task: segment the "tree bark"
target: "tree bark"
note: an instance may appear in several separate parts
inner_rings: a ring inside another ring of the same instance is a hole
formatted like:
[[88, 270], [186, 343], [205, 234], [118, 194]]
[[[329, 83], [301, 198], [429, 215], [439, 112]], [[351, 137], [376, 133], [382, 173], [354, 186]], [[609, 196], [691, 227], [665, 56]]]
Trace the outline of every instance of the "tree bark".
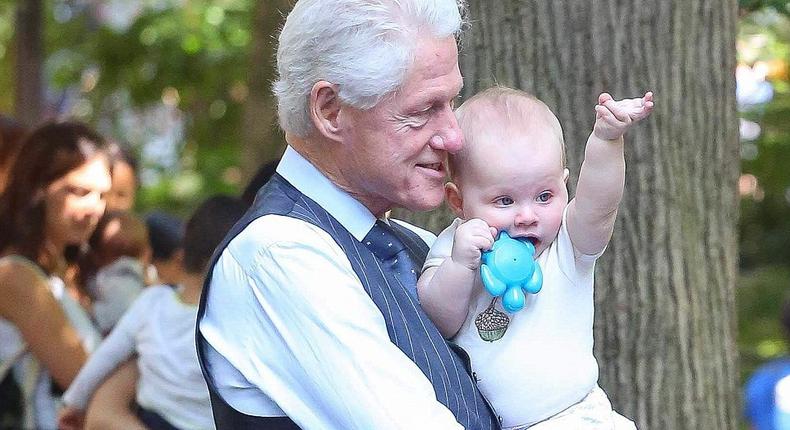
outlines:
[[290, 2], [286, 0], [268, 0], [264, 1], [256, 1], [253, 12], [252, 40], [248, 76], [248, 96], [245, 103], [243, 118], [242, 150], [242, 169], [246, 178], [251, 178], [260, 166], [279, 157], [285, 146], [284, 138], [277, 124], [276, 102], [272, 94], [271, 87], [275, 74], [275, 52], [277, 31], [282, 26], [283, 18], [290, 9]]
[[43, 108], [43, 80], [42, 75], [43, 53], [43, 8], [41, 0], [27, 0], [18, 2], [16, 20], [16, 68], [15, 115], [17, 120], [27, 127], [33, 127], [42, 120]]
[[[634, 419], [640, 429], [736, 429], [740, 410], [735, 335], [734, 293], [737, 270], [737, 208], [736, 185], [739, 169], [738, 121], [735, 98], [735, 45], [737, 1], [687, 0], [557, 0], [553, 1], [469, 0], [470, 31], [466, 36], [460, 59], [465, 97], [496, 83], [523, 89], [544, 100], [560, 119], [564, 129], [572, 193], [594, 116], [598, 93], [609, 92], [616, 98], [636, 97], [648, 90], [655, 91], [656, 107], [652, 117], [626, 135], [627, 186], [611, 244], [599, 262], [596, 278], [596, 353], [601, 371], [600, 382], [618, 411]], [[407, 217], [437, 232], [452, 219], [446, 210]]]

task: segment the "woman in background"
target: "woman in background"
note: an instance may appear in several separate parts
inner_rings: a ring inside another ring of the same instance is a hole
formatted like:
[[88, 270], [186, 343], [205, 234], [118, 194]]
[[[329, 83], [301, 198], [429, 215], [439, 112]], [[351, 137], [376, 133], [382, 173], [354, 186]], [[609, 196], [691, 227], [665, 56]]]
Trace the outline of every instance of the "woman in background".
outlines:
[[[0, 406], [7, 425], [21, 428], [56, 429], [57, 408], [52, 381], [59, 390], [66, 390], [87, 358], [87, 354], [101, 338], [84, 311], [66, 292], [63, 280], [68, 265], [65, 256], [68, 250], [84, 246], [105, 209], [105, 196], [111, 185], [109, 157], [104, 139], [85, 124], [73, 122], [46, 124], [35, 130], [25, 140], [11, 168], [6, 188], [0, 196], [0, 338], [0, 376], [5, 390], [16, 390], [20, 403], [6, 402]], [[13, 419], [23, 420], [14, 424]]]

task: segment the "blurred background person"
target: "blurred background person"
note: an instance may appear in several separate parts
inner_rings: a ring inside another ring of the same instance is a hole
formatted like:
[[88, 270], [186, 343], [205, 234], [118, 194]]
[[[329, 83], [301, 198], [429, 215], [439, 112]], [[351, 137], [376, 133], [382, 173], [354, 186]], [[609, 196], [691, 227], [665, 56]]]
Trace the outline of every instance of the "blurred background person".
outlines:
[[[790, 430], [790, 356], [786, 356], [775, 359], [758, 368], [746, 382], [744, 394], [745, 416], [752, 430]], [[780, 317], [785, 336], [790, 341], [790, 295], [787, 295], [784, 301]]]
[[60, 430], [82, 429], [84, 411], [97, 388], [105, 378], [136, 353], [139, 376], [136, 395], [139, 417], [150, 429], [214, 429], [214, 423], [208, 393], [198, 361], [194, 338], [196, 315], [208, 262], [215, 248], [247, 208], [239, 199], [227, 196], [213, 196], [199, 206], [186, 224], [184, 239], [184, 265], [185, 278], [177, 290], [166, 285], [152, 286], [145, 290], [89, 360], [63, 397], [65, 407], [61, 414]]
[[138, 161], [136, 157], [128, 146], [115, 142], [111, 142], [110, 149], [112, 167], [111, 171], [112, 185], [107, 197], [107, 211], [127, 211], [133, 209], [139, 183]]
[[27, 130], [20, 124], [11, 118], [0, 114], [0, 192], [2, 192], [7, 182], [7, 177], [21, 146], [21, 142]]
[[162, 211], [154, 211], [145, 216], [145, 221], [148, 231], [149, 243], [152, 251], [151, 256], [151, 263], [154, 273], [149, 276], [150, 282], [175, 286], [181, 283], [184, 276], [183, 263], [183, 248], [182, 243], [184, 235], [183, 221], [175, 216]]
[[279, 158], [262, 165], [248, 183], [242, 193], [241, 198], [242, 200], [248, 207], [252, 205], [259, 189], [268, 182], [276, 171], [276, 168], [279, 162]]
[[142, 291], [146, 284], [145, 270], [150, 263], [151, 249], [149, 243], [147, 227], [140, 217], [128, 211], [108, 211], [100, 220], [89, 241], [89, 252], [80, 260], [79, 278], [90, 300], [88, 306], [95, 322], [102, 334], [107, 334]]
[[0, 197], [0, 327], [0, 362], [8, 374], [0, 376], [12, 378], [5, 386], [17, 389], [21, 397], [19, 406], [24, 422], [18, 422], [18, 428], [53, 429], [56, 425], [56, 398], [53, 394], [52, 381], [58, 389], [66, 390], [100, 337], [87, 314], [66, 292], [63, 279], [67, 266], [65, 255], [67, 247], [80, 247], [86, 244], [105, 208], [104, 196], [111, 186], [109, 157], [104, 139], [85, 124], [73, 122], [46, 124], [35, 130], [25, 139], [10, 172], [7, 187]]

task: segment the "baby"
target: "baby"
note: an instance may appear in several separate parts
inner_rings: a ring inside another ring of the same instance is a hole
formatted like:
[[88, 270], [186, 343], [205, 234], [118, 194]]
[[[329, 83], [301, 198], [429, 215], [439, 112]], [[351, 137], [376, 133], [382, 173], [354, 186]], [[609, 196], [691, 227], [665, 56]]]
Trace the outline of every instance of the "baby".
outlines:
[[[499, 87], [488, 89], [469, 99], [455, 111], [466, 141], [461, 151], [449, 157], [450, 182], [446, 184], [446, 200], [458, 218], [440, 234], [430, 251], [417, 286], [422, 306], [445, 336], [453, 339], [469, 353], [480, 389], [495, 408], [505, 429], [635, 428], [632, 422], [613, 411], [605, 393], [597, 386], [598, 366], [593, 354], [593, 266], [609, 242], [624, 186], [623, 134], [637, 121], [649, 116], [654, 104], [650, 91], [640, 98], [616, 101], [607, 93], [599, 95], [594, 128], [588, 139], [574, 199], [569, 202], [562, 130], [558, 120], [544, 103], [521, 91]], [[484, 290], [479, 271], [482, 252], [490, 249], [499, 231], [528, 240], [535, 246], [535, 256], [544, 276], [542, 291], [527, 296], [524, 309], [508, 316], [501, 303]]]
[[103, 215], [89, 241], [91, 250], [80, 264], [80, 271], [82, 279], [92, 300], [92, 313], [96, 324], [103, 334], [108, 334], [146, 285], [145, 269], [149, 263], [151, 253], [146, 226], [142, 219], [128, 211], [109, 211]]

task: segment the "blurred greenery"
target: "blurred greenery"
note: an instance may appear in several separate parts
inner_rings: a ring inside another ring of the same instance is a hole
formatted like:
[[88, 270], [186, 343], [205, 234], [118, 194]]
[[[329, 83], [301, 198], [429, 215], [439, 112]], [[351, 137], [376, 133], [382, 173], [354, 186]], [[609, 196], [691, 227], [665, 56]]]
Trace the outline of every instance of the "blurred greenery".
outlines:
[[[144, 211], [158, 206], [184, 215], [206, 195], [218, 192], [236, 193], [242, 187], [239, 160], [243, 104], [248, 94], [246, 70], [249, 50], [252, 0], [112, 0], [97, 2], [74, 0], [45, 0], [45, 79], [47, 104], [55, 109], [58, 116], [71, 116], [94, 124], [103, 133], [129, 145], [142, 159], [144, 184], [139, 195], [137, 210]], [[0, 0], [0, 88], [13, 88], [13, 36], [15, 1]], [[13, 91], [0, 92], [0, 111], [13, 112]], [[154, 145], [161, 146], [156, 151], [147, 151]]]
[[771, 359], [790, 353], [790, 345], [782, 330], [779, 319], [782, 301], [790, 296], [790, 222], [790, 160], [790, 80], [787, 75], [790, 62], [790, 10], [788, 1], [742, 1], [738, 40], [739, 67], [750, 67], [772, 85], [773, 97], [766, 103], [741, 106], [743, 119], [758, 124], [760, 132], [756, 139], [742, 139], [741, 217], [740, 222], [740, 271], [737, 293], [739, 344], [742, 377], [744, 381], [759, 365]]

